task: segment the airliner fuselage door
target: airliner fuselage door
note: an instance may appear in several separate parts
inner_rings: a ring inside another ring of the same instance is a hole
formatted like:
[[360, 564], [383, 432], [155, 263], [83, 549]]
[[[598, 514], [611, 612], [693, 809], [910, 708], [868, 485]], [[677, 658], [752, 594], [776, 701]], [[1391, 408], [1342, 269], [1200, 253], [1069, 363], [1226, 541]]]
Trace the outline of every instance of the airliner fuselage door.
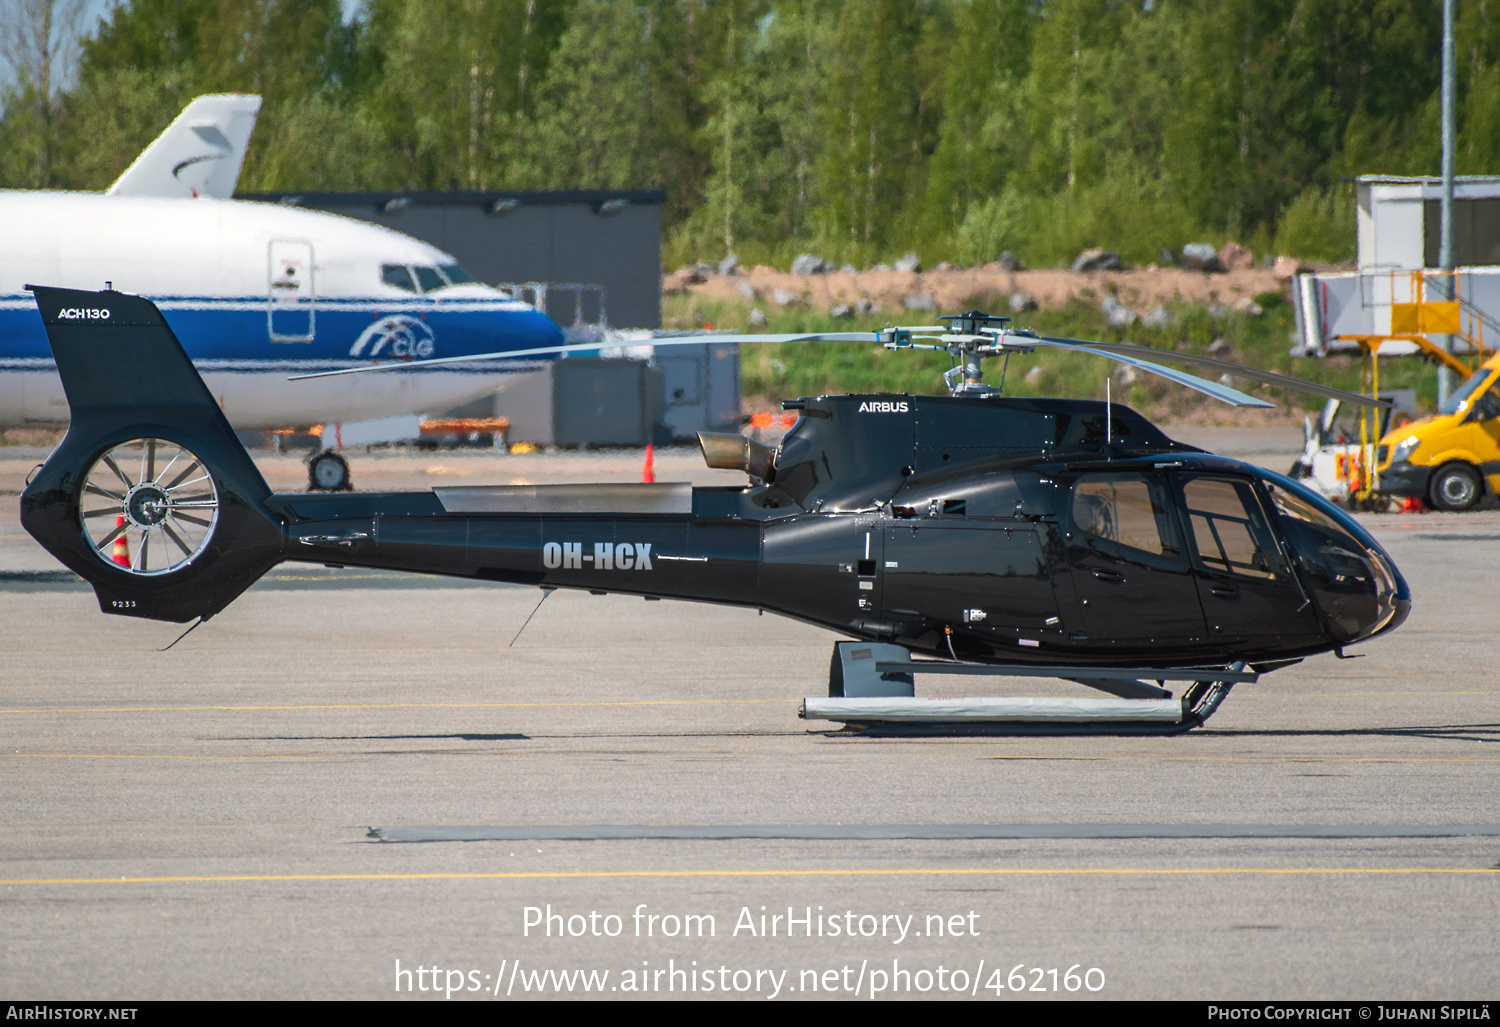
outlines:
[[311, 243], [305, 240], [276, 239], [269, 242], [268, 263], [268, 332], [272, 342], [311, 342], [315, 332], [315, 292], [313, 250]]

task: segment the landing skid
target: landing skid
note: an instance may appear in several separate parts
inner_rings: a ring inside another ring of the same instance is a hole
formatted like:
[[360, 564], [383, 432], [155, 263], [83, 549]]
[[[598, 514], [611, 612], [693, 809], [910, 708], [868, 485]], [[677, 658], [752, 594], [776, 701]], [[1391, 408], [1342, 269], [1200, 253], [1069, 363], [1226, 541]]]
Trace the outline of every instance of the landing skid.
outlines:
[[[1235, 684], [1256, 681], [1260, 675], [1240, 661], [1223, 668], [1156, 669], [962, 664], [931, 660], [912, 660], [907, 649], [888, 644], [836, 642], [830, 671], [830, 698], [806, 698], [798, 716], [844, 723], [843, 733], [878, 735], [1176, 735], [1200, 726], [1213, 714]], [[1115, 695], [1114, 699], [1003, 697], [924, 699], [915, 698], [915, 674], [933, 674], [1060, 678]], [[1181, 698], [1153, 682], [1191, 681]]]

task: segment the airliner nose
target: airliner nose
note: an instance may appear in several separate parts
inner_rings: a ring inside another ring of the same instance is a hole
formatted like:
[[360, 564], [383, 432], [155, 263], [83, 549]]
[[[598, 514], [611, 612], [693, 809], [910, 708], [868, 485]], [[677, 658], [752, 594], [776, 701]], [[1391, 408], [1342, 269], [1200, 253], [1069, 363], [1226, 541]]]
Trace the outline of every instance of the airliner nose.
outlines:
[[543, 349], [549, 347], [559, 347], [565, 344], [564, 330], [544, 313], [533, 310], [520, 311], [507, 311], [501, 315], [502, 322], [495, 331], [496, 349]]

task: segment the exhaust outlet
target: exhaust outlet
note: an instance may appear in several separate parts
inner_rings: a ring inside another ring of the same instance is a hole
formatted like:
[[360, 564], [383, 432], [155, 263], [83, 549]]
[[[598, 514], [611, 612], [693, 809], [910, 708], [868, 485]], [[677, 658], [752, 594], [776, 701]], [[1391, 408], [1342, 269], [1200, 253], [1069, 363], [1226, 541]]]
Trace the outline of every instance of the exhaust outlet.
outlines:
[[707, 466], [711, 468], [740, 470], [753, 477], [769, 483], [775, 478], [774, 452], [764, 445], [743, 435], [726, 433], [698, 432], [697, 437]]

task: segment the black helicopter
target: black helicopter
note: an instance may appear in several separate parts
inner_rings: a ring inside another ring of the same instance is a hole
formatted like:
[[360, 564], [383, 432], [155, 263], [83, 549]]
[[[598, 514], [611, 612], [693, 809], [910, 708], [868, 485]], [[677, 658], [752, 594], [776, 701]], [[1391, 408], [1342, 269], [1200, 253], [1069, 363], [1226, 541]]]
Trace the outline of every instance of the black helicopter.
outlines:
[[[1287, 477], [1175, 442], [1130, 408], [1100, 401], [1006, 398], [982, 381], [981, 359], [1050, 347], [1108, 356], [1243, 407], [1270, 403], [1144, 359], [1146, 354], [1358, 402], [1370, 400], [1251, 368], [1182, 354], [1037, 336], [977, 311], [946, 319], [946, 326], [812, 336], [725, 336], [723, 340], [866, 339], [897, 349], [927, 346], [953, 354], [949, 396], [839, 394], [786, 402], [799, 418], [775, 451], [741, 435], [700, 434], [708, 465], [745, 471], [750, 482], [739, 487], [627, 484], [464, 487], [405, 493], [272, 494], [154, 304], [132, 295], [28, 286], [36, 296], [73, 414], [67, 436], [22, 492], [22, 524], [44, 547], [93, 586], [103, 612], [177, 622], [210, 618], [282, 560], [400, 570], [510, 583], [700, 601], [769, 610], [860, 639], [835, 645], [829, 695], [846, 702], [831, 719], [867, 724], [921, 721], [902, 712], [915, 673], [938, 671], [1062, 677], [1114, 694], [1115, 700], [1064, 701], [1066, 729], [1178, 732], [1202, 723], [1235, 682], [1393, 630], [1407, 618], [1411, 594], [1391, 559], [1351, 517]], [[1050, 720], [1023, 714], [989, 717], [1018, 729]], [[1179, 699], [1162, 686], [1171, 679], [1193, 682]], [[1161, 724], [1126, 724], [1151, 706]]]

